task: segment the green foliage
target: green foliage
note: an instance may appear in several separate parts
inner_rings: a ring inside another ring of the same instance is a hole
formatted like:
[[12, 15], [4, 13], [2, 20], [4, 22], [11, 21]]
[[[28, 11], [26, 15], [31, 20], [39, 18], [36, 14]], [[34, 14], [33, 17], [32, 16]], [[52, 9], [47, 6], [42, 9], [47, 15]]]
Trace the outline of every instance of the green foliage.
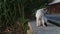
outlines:
[[[28, 23], [26, 19], [24, 17], [24, 1], [22, 0], [0, 0], [0, 26], [3, 27], [12, 27], [10, 26], [15, 27], [17, 25], [17, 21], [21, 21], [24, 31], [27, 32], [27, 26], [28, 28], [27, 24], [28, 26], [27, 22]], [[21, 19], [21, 17], [22, 17], [22, 18]]]
[[20, 15], [19, 11], [20, 13], [18, 4], [17, 0], [3, 0], [1, 1], [0, 2], [0, 25], [3, 26], [11, 26], [12, 24], [12, 26], [16, 25], [17, 21], [20, 17]]
[[27, 34], [28, 26], [28, 19], [23, 19], [21, 16], [20, 20], [22, 23], [23, 29], [25, 33], [26, 34]]

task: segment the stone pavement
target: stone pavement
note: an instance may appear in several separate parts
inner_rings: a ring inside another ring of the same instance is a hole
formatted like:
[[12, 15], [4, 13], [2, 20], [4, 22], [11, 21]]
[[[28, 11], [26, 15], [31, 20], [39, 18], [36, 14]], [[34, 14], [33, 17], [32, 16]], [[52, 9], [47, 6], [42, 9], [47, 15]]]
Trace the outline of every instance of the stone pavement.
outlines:
[[33, 32], [35, 34], [60, 34], [60, 27], [54, 25], [49, 23], [46, 23], [49, 25], [46, 27], [38, 27], [36, 26], [36, 22], [34, 21], [30, 21], [30, 25], [32, 26]]

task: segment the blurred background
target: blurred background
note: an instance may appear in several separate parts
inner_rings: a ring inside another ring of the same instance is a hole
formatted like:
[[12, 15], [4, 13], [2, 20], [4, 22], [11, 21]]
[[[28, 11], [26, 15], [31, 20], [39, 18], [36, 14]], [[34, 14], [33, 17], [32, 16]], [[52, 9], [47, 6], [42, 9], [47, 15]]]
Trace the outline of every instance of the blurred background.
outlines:
[[[0, 0], [0, 34], [27, 34], [27, 30], [29, 29], [28, 26], [28, 21], [34, 19], [35, 19], [35, 14], [37, 9], [43, 8], [47, 8], [50, 7], [49, 3], [50, 3], [54, 0]], [[49, 12], [48, 12], [49, 14], [51, 13]]]

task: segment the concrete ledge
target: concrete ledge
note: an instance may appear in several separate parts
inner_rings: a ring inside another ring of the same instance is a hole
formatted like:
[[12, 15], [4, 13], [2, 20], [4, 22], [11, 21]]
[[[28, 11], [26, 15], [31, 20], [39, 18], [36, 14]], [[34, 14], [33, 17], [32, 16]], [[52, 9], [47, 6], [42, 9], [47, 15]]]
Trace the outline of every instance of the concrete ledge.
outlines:
[[48, 22], [60, 27], [60, 21], [56, 21], [56, 20], [49, 19]]
[[27, 30], [27, 34], [32, 34], [33, 32], [31, 24], [28, 22], [28, 24], [29, 30]]

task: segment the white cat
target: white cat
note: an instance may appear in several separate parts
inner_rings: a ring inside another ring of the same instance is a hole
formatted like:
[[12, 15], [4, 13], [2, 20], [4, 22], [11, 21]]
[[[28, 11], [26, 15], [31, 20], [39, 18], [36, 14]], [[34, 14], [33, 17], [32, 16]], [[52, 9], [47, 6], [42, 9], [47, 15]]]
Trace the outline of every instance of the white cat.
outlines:
[[43, 23], [47, 23], [47, 19], [44, 15], [44, 14], [46, 11], [45, 12], [43, 7], [42, 9], [38, 9], [35, 16], [36, 16], [36, 25], [39, 26], [41, 25], [44, 26], [46, 25]]

